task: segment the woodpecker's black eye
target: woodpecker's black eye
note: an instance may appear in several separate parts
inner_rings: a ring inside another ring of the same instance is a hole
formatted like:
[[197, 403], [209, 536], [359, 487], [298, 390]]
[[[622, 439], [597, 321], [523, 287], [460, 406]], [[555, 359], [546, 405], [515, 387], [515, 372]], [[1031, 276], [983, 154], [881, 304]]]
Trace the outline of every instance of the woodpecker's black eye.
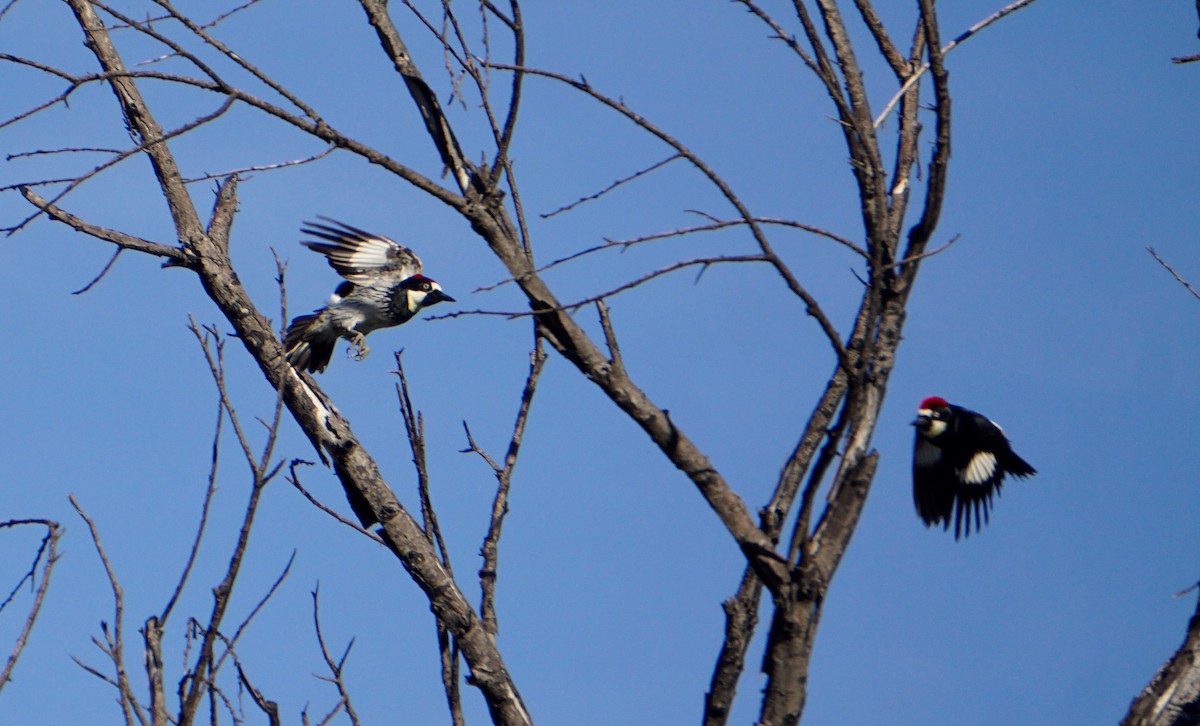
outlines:
[[420, 285], [420, 290], [424, 292], [428, 292], [432, 290], [432, 284], [426, 281]]

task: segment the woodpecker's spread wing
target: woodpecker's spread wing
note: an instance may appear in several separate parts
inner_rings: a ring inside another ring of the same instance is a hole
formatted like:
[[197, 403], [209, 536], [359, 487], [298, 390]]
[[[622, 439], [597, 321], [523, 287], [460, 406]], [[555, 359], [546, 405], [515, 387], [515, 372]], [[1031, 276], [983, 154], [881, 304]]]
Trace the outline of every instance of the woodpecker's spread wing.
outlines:
[[953, 512], [957, 483], [941, 448], [931, 443], [918, 433], [915, 443], [913, 465], [913, 498], [918, 515], [927, 526], [948, 525]]
[[972, 458], [965, 468], [952, 461], [950, 453], [918, 436], [913, 462], [913, 498], [918, 515], [927, 526], [940, 526], [947, 530], [953, 520], [956, 539], [970, 534], [972, 530], [978, 531], [988, 522], [993, 495], [999, 490], [1002, 476], [994, 466], [995, 458], [991, 457], [991, 469], [987, 468], [990, 454], [983, 452]]
[[369, 285], [383, 277], [393, 278], [398, 281], [419, 273], [422, 268], [421, 260], [409, 249], [384, 236], [373, 234], [329, 218], [319, 217], [330, 224], [307, 222], [302, 231], [327, 242], [307, 241], [302, 242], [305, 246], [326, 256], [329, 263], [340, 275], [358, 285]]

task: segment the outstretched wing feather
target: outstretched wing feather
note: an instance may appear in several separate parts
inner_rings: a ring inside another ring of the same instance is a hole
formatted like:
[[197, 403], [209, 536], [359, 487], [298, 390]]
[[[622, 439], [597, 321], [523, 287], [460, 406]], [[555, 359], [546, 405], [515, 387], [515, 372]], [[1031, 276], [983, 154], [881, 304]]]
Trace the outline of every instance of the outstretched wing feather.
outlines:
[[302, 232], [327, 242], [303, 241], [304, 245], [324, 255], [332, 268], [345, 278], [357, 284], [368, 285], [381, 276], [395, 277], [402, 280], [419, 273], [422, 268], [421, 260], [409, 249], [382, 235], [377, 235], [325, 217], [319, 218], [332, 224], [307, 222]]

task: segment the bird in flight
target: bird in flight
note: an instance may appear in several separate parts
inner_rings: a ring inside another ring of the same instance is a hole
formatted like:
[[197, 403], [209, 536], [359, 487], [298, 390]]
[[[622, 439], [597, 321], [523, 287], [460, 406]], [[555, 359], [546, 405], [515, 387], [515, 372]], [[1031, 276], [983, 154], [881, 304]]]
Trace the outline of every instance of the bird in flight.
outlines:
[[1022, 478], [1035, 474], [1036, 470], [1013, 451], [1009, 441], [999, 425], [979, 413], [949, 403], [941, 397], [928, 396], [919, 403], [917, 418], [911, 423], [916, 429], [913, 465], [913, 495], [917, 513], [927, 526], [941, 525], [947, 530], [953, 518], [956, 539], [970, 534], [973, 522], [976, 533], [988, 522], [993, 495], [998, 493], [1006, 474]]
[[420, 309], [444, 301], [453, 302], [437, 282], [421, 274], [422, 264], [414, 252], [392, 240], [325, 217], [319, 217], [324, 223], [306, 222], [302, 232], [318, 239], [301, 242], [307, 247], [324, 255], [332, 268], [345, 279], [336, 289], [327, 305], [308, 315], [301, 315], [292, 320], [284, 336], [284, 346], [288, 362], [298, 369], [314, 373], [323, 371], [329, 363], [338, 338], [344, 338], [350, 342], [349, 354], [359, 361], [370, 352], [364, 337], [374, 330], [402, 324], [414, 317]]

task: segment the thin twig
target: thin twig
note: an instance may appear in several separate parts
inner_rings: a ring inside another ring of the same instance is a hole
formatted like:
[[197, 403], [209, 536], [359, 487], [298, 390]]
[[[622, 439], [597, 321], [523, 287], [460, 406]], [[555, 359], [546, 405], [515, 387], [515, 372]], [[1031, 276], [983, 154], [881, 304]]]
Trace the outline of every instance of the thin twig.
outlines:
[[233, 636], [226, 641], [227, 649], [217, 661], [212, 670], [214, 678], [227, 656], [231, 655], [234, 647], [246, 630], [251, 622], [266, 605], [271, 598], [275, 595], [289, 574], [296, 557], [297, 551], [293, 549], [289, 559], [280, 573], [255, 605], [238, 626]]
[[[800, 282], [774, 250], [753, 214], [725, 180], [706, 162], [680, 141], [636, 112], [622, 101], [600, 92], [583, 79], [575, 79], [561, 73], [524, 66], [520, 67], [489, 61], [490, 67], [517, 72], [521, 72], [555, 80], [581, 92], [620, 114], [646, 132], [672, 148], [712, 184], [745, 222], [761, 251], [761, 258], [773, 266], [791, 292], [805, 303], [807, 314], [815, 320], [828, 340], [840, 364], [847, 369], [851, 367], [850, 357], [840, 334], [815, 297]], [[586, 305], [598, 298], [582, 301]]]
[[607, 305], [602, 300], [596, 302], [597, 310], [607, 347], [609, 351], [609, 363], [620, 372], [625, 370], [618, 341], [612, 324]]
[[270, 700], [263, 696], [261, 692], [251, 684], [240, 662], [235, 659], [235, 666], [241, 683], [250, 694], [251, 698], [254, 702], [267, 717], [269, 726], [280, 726], [281, 722], [279, 714], [279, 710], [278, 703]]
[[224, 402], [218, 396], [216, 420], [212, 440], [208, 478], [196, 533], [191, 546], [188, 557], [172, 594], [158, 617], [158, 625], [165, 625], [184, 588], [192, 568], [197, 558], [202, 538], [205, 531], [212, 500], [215, 495], [222, 428], [224, 417]]
[[[213, 328], [205, 328], [203, 333], [192, 319], [189, 326], [201, 347], [222, 404], [233, 428], [251, 474], [251, 489], [233, 551], [223, 579], [213, 590], [213, 604], [208, 622], [204, 625], [200, 651], [194, 666], [188, 670], [180, 684], [180, 719], [186, 721], [194, 718], [202, 698], [207, 694], [210, 699], [224, 695], [216, 693], [216, 676], [225, 659], [229, 656], [233, 644], [279, 586], [290, 570], [291, 560], [273, 585], [239, 626], [229, 646], [220, 657], [213, 656], [215, 641], [220, 635], [221, 624], [227, 611], [248, 544], [252, 527], [263, 490], [282, 468], [282, 462], [268, 469], [268, 464], [275, 438], [274, 431], [269, 432], [261, 457], [256, 457], [227, 392], [223, 359], [223, 341]], [[277, 429], [280, 419], [277, 411], [274, 424]]]
[[111, 269], [125, 248], [121, 247], [117, 247], [112, 256], [99, 273], [89, 282], [83, 287], [71, 293], [73, 295], [80, 295], [87, 292], [99, 282]]
[[38, 564], [42, 562], [40, 578], [31, 605], [19, 634], [0, 674], [0, 692], [9, 681], [16, 663], [27, 643], [30, 634], [39, 614], [49, 586], [51, 573], [58, 560], [57, 545], [63, 530], [59, 523], [46, 519], [8, 520], [0, 524], [0, 528], [6, 528], [29, 524], [45, 526], [47, 531], [35, 553], [35, 557], [28, 572], [22, 577], [15, 588], [0, 606], [0, 611], [9, 604], [24, 582], [29, 581], [32, 586], [36, 579]]
[[623, 185], [637, 179], [665, 166], [675, 160], [682, 158], [680, 154], [676, 153], [630, 175], [616, 180], [604, 188], [592, 194], [580, 198], [568, 204], [562, 206], [550, 212], [539, 214], [541, 218], [546, 219], [571, 210], [583, 204], [600, 198]]
[[603, 292], [569, 303], [562, 304], [553, 308], [548, 307], [534, 311], [507, 311], [461, 310], [439, 315], [430, 315], [426, 319], [430, 321], [460, 317], [466, 315], [489, 315], [516, 318], [556, 311], [572, 311], [616, 295], [659, 277], [684, 268], [699, 266], [706, 268], [723, 263], [760, 262], [771, 262], [767, 256], [760, 254], [748, 255], [723, 255], [688, 259], [675, 262]]
[[319, 500], [306, 489], [300, 482], [295, 467], [301, 465], [314, 466], [315, 462], [296, 458], [291, 460], [289, 467], [290, 475], [284, 478], [290, 483], [311, 503], [319, 509], [343, 524], [349, 527], [362, 535], [372, 539], [380, 544], [385, 544], [384, 540], [378, 534], [363, 527], [358, 523], [347, 518]]
[[[114, 244], [121, 248], [126, 248], [166, 258], [182, 265], [186, 259], [182, 249], [153, 242], [117, 231], [89, 223], [63, 210], [53, 203], [27, 188], [21, 188], [21, 192], [33, 205], [53, 219], [91, 236]], [[17, 229], [9, 228], [9, 233]]]
[[542, 345], [542, 339], [538, 337], [530, 354], [530, 364], [505, 457], [503, 466], [497, 466], [496, 462], [476, 444], [464, 420], [463, 424], [467, 435], [469, 448], [464, 451], [477, 453], [488, 463], [497, 479], [497, 490], [493, 501], [488, 531], [481, 547], [483, 563], [478, 573], [482, 590], [480, 612], [484, 627], [494, 635], [498, 633], [498, 623], [495, 606], [495, 588], [498, 571], [499, 544], [504, 520], [508, 512], [508, 501], [512, 479], [532, 402], [547, 356]]
[[[698, 210], [686, 210], [691, 213], [701, 215], [711, 221], [707, 224], [682, 227], [621, 239], [605, 239], [604, 243], [593, 246], [554, 260], [535, 269], [533, 273], [540, 273], [563, 264], [603, 250], [619, 248], [622, 253], [632, 247], [643, 243], [686, 236], [697, 233], [714, 231], [746, 225], [748, 221], [740, 219], [723, 220]], [[793, 220], [768, 217], [756, 217], [753, 221], [759, 225], [788, 227], [805, 231], [824, 237], [850, 249], [863, 258], [867, 258], [867, 251], [849, 239], [825, 229]], [[515, 278], [507, 278], [496, 283], [476, 288], [473, 292], [486, 292], [516, 281]]]
[[337, 147], [330, 144], [324, 151], [302, 158], [268, 164], [246, 166], [221, 172], [207, 173], [197, 177], [184, 178], [183, 182], [189, 184], [214, 179], [223, 178], [233, 175], [244, 175], [248, 173], [273, 170], [307, 164], [322, 159], [335, 151]]
[[1159, 256], [1153, 248], [1148, 246], [1147, 251], [1187, 290], [1195, 297], [1200, 298], [1200, 293], [1169, 264], [1164, 259]]
[[335, 684], [339, 695], [339, 702], [330, 716], [336, 713], [338, 707], [345, 709], [349, 719], [354, 726], [360, 726], [360, 722], [351, 702], [344, 678], [344, 667], [355, 641], [351, 638], [341, 656], [336, 660], [331, 656], [323, 635], [319, 613], [319, 584], [311, 593], [313, 601], [313, 620], [320, 650], [323, 658], [332, 675], [331, 679], [325, 679]]
[[[114, 606], [113, 628], [110, 636], [106, 622], [102, 622], [101, 627], [106, 639], [106, 645], [97, 644], [109, 657], [113, 664], [116, 676], [112, 683], [116, 686], [126, 725], [132, 726], [135, 716], [142, 726], [146, 726], [146, 721], [141, 708], [130, 686], [124, 664], [123, 633], [123, 620], [124, 612], [123, 591], [102, 545], [97, 527], [72, 494], [67, 497], [74, 509], [88, 527], [92, 541], [103, 566], [113, 594]], [[90, 672], [97, 673], [94, 669], [87, 668]]]
[[895, 265], [899, 267], [936, 255], [946, 250], [956, 243], [960, 239], [961, 235], [955, 234], [950, 240], [935, 249], [912, 255], [896, 262]]
[[[398, 378], [396, 390], [418, 482], [418, 494], [421, 505], [424, 532], [431, 543], [437, 546], [440, 559], [449, 574], [454, 576], [448, 550], [431, 498], [426, 461], [423, 416], [413, 405], [406, 375], [403, 368], [401, 350], [394, 353], [397, 368], [393, 372]], [[453, 724], [460, 726], [464, 721], [459, 684], [459, 666], [457, 645], [443, 622], [439, 618], [435, 623], [439, 653], [441, 678]]]
[[1199, 581], [1182, 590], [1176, 592], [1172, 594], [1172, 597], [1177, 598], [1182, 597], [1186, 595], [1194, 590], [1200, 589], [1200, 581]]
[[[1017, 0], [971, 26], [965, 31], [942, 47], [942, 55], [948, 53], [964, 41], [981, 30], [1014, 12], [1031, 4], [1036, 0]], [[913, 73], [909, 76], [876, 117], [874, 121], [875, 128], [879, 128], [896, 104], [930, 67], [929, 63], [925, 62]]]

